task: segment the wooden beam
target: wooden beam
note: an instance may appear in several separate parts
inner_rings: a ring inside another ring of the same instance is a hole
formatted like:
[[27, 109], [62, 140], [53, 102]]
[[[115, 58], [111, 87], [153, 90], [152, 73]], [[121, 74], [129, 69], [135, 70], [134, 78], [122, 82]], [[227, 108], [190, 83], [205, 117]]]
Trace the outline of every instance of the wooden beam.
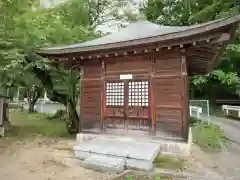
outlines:
[[212, 43], [216, 43], [228, 41], [230, 39], [231, 35], [228, 33], [222, 33], [219, 37], [214, 40], [212, 40]]

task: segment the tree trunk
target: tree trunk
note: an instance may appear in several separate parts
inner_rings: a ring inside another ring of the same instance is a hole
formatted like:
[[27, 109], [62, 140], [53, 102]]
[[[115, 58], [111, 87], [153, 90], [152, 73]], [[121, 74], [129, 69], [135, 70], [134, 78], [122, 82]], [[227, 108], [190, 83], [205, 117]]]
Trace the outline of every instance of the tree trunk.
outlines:
[[29, 104], [28, 109], [28, 113], [32, 113], [35, 112], [34, 107], [39, 97], [40, 97], [41, 89], [37, 87], [33, 87], [32, 89], [27, 92], [28, 100], [28, 106]]
[[79, 118], [78, 114], [76, 110], [76, 108], [73, 101], [72, 100], [68, 100], [67, 103], [66, 107], [67, 111], [67, 115], [68, 117], [66, 121], [66, 123], [67, 129], [70, 134], [78, 133], [80, 129]]
[[28, 109], [28, 113], [31, 113], [35, 112], [34, 108], [35, 104], [31, 103], [29, 103]]

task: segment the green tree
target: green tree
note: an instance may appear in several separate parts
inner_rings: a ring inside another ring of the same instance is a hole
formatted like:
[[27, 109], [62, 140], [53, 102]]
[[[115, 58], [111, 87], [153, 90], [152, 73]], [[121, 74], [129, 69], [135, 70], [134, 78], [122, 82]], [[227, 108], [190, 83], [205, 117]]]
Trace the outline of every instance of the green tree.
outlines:
[[70, 133], [76, 133], [79, 129], [79, 119], [76, 107], [77, 101], [79, 94], [79, 86], [80, 74], [75, 68], [63, 67], [53, 63], [48, 60], [38, 56], [34, 53], [34, 49], [41, 47], [76, 43], [101, 36], [95, 32], [95, 28], [108, 20], [108, 18], [115, 19], [125, 18], [125, 13], [121, 13], [119, 7], [126, 5], [126, 1], [116, 0], [112, 1], [108, 0], [100, 0], [96, 1], [88, 0], [70, 0], [55, 7], [48, 9], [44, 8], [39, 1], [14, 0], [10, 0], [3, 3], [2, 9], [4, 13], [5, 20], [0, 22], [3, 27], [0, 39], [6, 39], [9, 51], [13, 52], [13, 56], [9, 58], [10, 52], [4, 54], [4, 51], [0, 54], [6, 63], [3, 67], [1, 79], [10, 75], [10, 71], [13, 71], [13, 76], [8, 77], [13, 80], [15, 79], [14, 83], [22, 84], [19, 78], [29, 73], [33, 77], [39, 78], [39, 82], [33, 82], [29, 78], [24, 86], [28, 89], [29, 99], [32, 103], [30, 109], [32, 109], [36, 100], [39, 96], [39, 90], [43, 88], [47, 90], [48, 94], [50, 100], [59, 102], [65, 105], [68, 113], [67, 128]]
[[[145, 13], [148, 19], [153, 22], [165, 25], [175, 25], [173, 26], [189, 25], [204, 22], [237, 14], [238, 12], [238, 5], [237, 0], [184, 0], [180, 1], [170, 0], [166, 1], [158, 0], [150, 0], [141, 7], [141, 11]], [[240, 56], [239, 50], [240, 46], [239, 32], [237, 32], [233, 40], [227, 48], [217, 69], [209, 74], [202, 76], [195, 76], [190, 78], [190, 82], [191, 98], [196, 98], [196, 92], [202, 92], [207, 95], [211, 94], [213, 97], [216, 93], [216, 89], [225, 89], [230, 92], [235, 94], [239, 94], [239, 80], [240, 64], [238, 60]]]

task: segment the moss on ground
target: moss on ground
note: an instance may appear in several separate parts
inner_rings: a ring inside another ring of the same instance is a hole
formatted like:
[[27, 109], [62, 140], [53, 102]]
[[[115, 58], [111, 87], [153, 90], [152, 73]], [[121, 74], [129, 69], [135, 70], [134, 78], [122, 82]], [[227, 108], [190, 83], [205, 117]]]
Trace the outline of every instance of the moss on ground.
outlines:
[[159, 155], [155, 158], [154, 163], [156, 168], [166, 169], [179, 170], [183, 170], [185, 168], [185, 164], [184, 159], [178, 157], [172, 156], [167, 156]]

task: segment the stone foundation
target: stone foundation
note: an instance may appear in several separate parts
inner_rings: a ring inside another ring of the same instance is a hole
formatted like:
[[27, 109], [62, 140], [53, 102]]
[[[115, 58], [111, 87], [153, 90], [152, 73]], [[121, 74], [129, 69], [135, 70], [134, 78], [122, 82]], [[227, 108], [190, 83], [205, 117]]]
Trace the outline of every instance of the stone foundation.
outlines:
[[188, 141], [186, 142], [182, 142], [171, 140], [153, 140], [149, 138], [150, 139], [137, 138], [121, 136], [108, 135], [104, 135], [85, 133], [78, 133], [76, 137], [77, 143], [81, 143], [82, 142], [91, 140], [97, 138], [107, 138], [123, 140], [128, 140], [143, 141], [156, 142], [160, 144], [160, 149], [159, 153], [161, 154], [168, 155], [187, 156], [190, 154], [191, 147], [192, 141], [192, 131], [190, 127], [189, 130]]

